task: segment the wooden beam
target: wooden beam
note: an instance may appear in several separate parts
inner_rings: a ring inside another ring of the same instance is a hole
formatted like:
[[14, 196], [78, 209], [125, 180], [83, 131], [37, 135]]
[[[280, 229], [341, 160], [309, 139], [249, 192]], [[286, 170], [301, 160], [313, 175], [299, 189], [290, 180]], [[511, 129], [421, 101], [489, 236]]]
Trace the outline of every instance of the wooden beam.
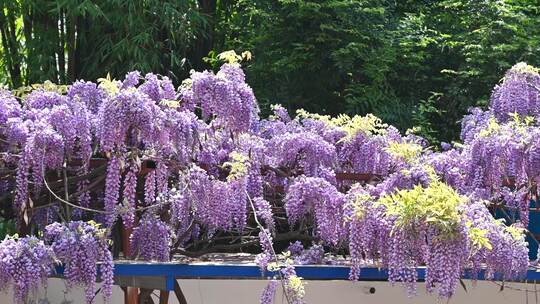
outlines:
[[122, 287], [122, 288], [124, 291], [124, 303], [127, 304], [138, 304], [138, 288], [130, 287]]
[[160, 291], [160, 297], [159, 304], [167, 304], [169, 299], [169, 291], [161, 290]]
[[138, 304], [154, 304], [154, 303], [151, 297], [153, 290], [151, 289], [145, 289], [141, 288], [141, 290], [139, 294], [139, 300]]
[[179, 304], [187, 304], [187, 301], [179, 284], [177, 280], [175, 280], [174, 285], [174, 291], [177, 298], [179, 302]]

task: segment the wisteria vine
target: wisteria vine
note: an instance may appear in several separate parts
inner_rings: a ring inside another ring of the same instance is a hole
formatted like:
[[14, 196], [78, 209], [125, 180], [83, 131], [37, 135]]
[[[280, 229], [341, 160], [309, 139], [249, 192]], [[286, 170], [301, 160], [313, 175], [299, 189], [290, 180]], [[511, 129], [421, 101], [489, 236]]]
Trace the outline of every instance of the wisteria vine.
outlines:
[[[362, 266], [375, 265], [388, 270], [390, 283], [402, 282], [413, 295], [417, 289], [417, 267], [426, 266], [425, 287], [442, 298], [451, 298], [465, 272], [475, 277], [483, 270], [487, 279], [513, 280], [521, 278], [529, 266], [526, 234], [530, 199], [535, 199], [540, 173], [540, 77], [537, 69], [523, 63], [515, 64], [495, 88], [488, 109], [473, 108], [462, 120], [461, 143], [444, 144], [441, 150], [429, 147], [424, 139], [410, 133], [403, 134], [373, 115], [329, 117], [300, 110], [293, 116], [281, 105], [272, 106], [273, 114], [264, 119], [259, 116], [259, 107], [239, 62], [246, 58], [229, 52], [219, 57], [228, 61], [217, 71], [194, 72], [176, 89], [169, 78], [135, 71], [127, 74], [123, 80], [104, 78], [96, 82], [78, 81], [66, 87], [48, 83], [24, 94], [0, 89], [0, 176], [3, 203], [9, 204], [22, 236], [41, 228], [42, 241], [34, 236], [9, 237], [0, 243], [0, 289], [13, 286], [15, 302], [23, 304], [54, 270], [54, 264], [63, 264], [68, 286], [84, 286], [87, 304], [95, 301], [95, 280], [101, 275], [104, 300], [110, 299], [114, 265], [112, 249], [121, 245], [110, 242], [119, 227], [131, 232], [128, 244], [123, 244], [123, 258], [165, 262], [174, 260], [176, 253], [198, 258], [206, 253], [245, 251], [257, 254], [256, 262], [271, 279], [261, 296], [261, 303], [271, 303], [280, 282], [289, 303], [304, 303], [305, 288], [293, 265], [331, 262], [333, 254], [347, 252], [351, 280], [360, 279]], [[512, 218], [496, 219], [492, 211], [502, 207]]]

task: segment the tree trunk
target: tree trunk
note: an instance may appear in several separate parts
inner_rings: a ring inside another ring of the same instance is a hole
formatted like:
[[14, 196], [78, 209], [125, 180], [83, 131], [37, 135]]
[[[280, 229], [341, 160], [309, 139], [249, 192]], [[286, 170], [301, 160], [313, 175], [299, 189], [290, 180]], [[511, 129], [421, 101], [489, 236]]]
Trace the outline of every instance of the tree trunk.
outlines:
[[76, 65], [77, 61], [76, 60], [77, 56], [76, 43], [76, 25], [78, 21], [76, 16], [68, 15], [66, 19], [67, 50], [68, 58], [67, 82], [72, 83], [77, 79], [76, 69]]
[[11, 9], [7, 8], [8, 13], [7, 17], [4, 13], [5, 8], [2, 5], [0, 15], [0, 26], [2, 45], [4, 49], [4, 56], [8, 69], [10, 75], [11, 81], [13, 87], [17, 87], [21, 86], [21, 80], [20, 59], [18, 45], [16, 35], [16, 27], [14, 19], [14, 12], [9, 13]]
[[60, 83], [66, 84], [67, 83], [65, 65], [65, 14], [63, 9], [62, 9], [59, 14], [60, 27], [59, 30], [58, 56], [58, 60], [59, 78]]
[[215, 22], [217, 0], [198, 0], [200, 11], [202, 15], [206, 16], [207, 20], [207, 28], [203, 36], [199, 36], [197, 41], [195, 43], [193, 55], [193, 67], [197, 70], [202, 70], [208, 68], [207, 64], [203, 61], [203, 57], [207, 57], [209, 53], [213, 48], [213, 41]]
[[25, 39], [26, 47], [27, 64], [26, 71], [27, 76], [25, 80], [25, 86], [30, 84], [28, 75], [29, 75], [32, 68], [28, 61], [28, 58], [33, 58], [34, 54], [32, 46], [33, 42], [32, 34], [33, 28], [33, 22], [32, 18], [33, 18], [32, 8], [24, 6], [21, 8], [23, 17], [23, 31]]

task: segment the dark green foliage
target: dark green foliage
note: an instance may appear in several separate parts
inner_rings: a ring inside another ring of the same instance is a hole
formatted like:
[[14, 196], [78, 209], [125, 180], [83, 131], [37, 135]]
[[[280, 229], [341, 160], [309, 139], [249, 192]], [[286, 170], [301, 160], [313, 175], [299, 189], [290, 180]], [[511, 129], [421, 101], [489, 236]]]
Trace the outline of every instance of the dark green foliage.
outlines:
[[68, 83], [81, 78], [92, 80], [110, 73], [117, 79], [130, 70], [152, 71], [169, 76], [177, 83], [192, 69], [213, 68], [218, 53], [230, 49], [253, 52], [253, 60], [246, 64], [248, 80], [253, 86], [264, 111], [273, 103], [281, 103], [291, 110], [303, 108], [313, 112], [363, 114], [371, 112], [404, 130], [416, 126], [415, 131], [434, 142], [456, 140], [459, 128], [458, 119], [472, 106], [487, 104], [491, 90], [500, 80], [507, 68], [520, 61], [540, 66], [540, 1], [536, 0], [354, 0], [130, 0], [0, 0], [0, 57], [0, 82], [16, 87], [46, 80]]
[[389, 16], [382, 1], [268, 1], [264, 7], [251, 7], [254, 16], [252, 25], [255, 30], [252, 37], [245, 37], [226, 46], [252, 50], [255, 58], [248, 70], [248, 74], [262, 104], [266, 106], [271, 103], [281, 102], [290, 109], [303, 108], [312, 111], [335, 114], [343, 111], [354, 112], [370, 112], [382, 108], [395, 101], [392, 91], [387, 85], [385, 76], [395, 56], [391, 43], [389, 27]]
[[335, 114], [342, 111], [354, 114], [372, 112], [403, 130], [417, 125], [416, 131], [434, 141], [450, 141], [457, 138], [460, 118], [471, 106], [486, 105], [493, 87], [502, 78], [504, 71], [520, 60], [535, 65], [539, 65], [540, 15], [538, 1], [452, 0], [367, 1], [323, 0], [300, 1], [288, 0], [259, 2], [241, 2], [238, 11], [249, 12], [249, 18], [239, 18], [229, 30], [240, 35], [233, 39], [226, 39], [227, 43], [221, 49], [252, 50], [255, 59], [248, 70], [248, 75], [264, 108], [271, 103], [283, 103], [290, 109], [305, 108], [311, 111]]
[[3, 240], [6, 236], [15, 234], [16, 232], [16, 226], [13, 220], [9, 220], [2, 218], [0, 218], [0, 240]]
[[432, 120], [432, 126], [436, 131], [435, 138], [448, 141], [455, 138], [459, 128], [456, 122], [469, 107], [486, 105], [493, 86], [499, 82], [506, 70], [519, 61], [525, 61], [533, 65], [539, 65], [540, 26], [539, 1], [451, 0], [419, 3], [415, 6], [397, 8], [396, 12], [399, 19], [395, 37], [398, 56], [390, 81], [401, 103], [416, 106], [420, 100], [426, 100], [433, 91], [441, 93], [432, 105], [443, 112], [436, 120]]

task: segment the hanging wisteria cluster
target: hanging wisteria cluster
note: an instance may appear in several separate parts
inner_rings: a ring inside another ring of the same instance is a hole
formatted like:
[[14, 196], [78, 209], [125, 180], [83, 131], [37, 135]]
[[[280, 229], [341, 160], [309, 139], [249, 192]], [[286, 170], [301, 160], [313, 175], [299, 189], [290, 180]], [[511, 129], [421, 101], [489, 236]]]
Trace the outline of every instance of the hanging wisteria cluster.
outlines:
[[[299, 111], [295, 117], [278, 104], [267, 119], [260, 119], [258, 105], [239, 63], [231, 59], [216, 72], [195, 72], [176, 89], [169, 78], [153, 74], [128, 73], [122, 81], [106, 78], [94, 82], [78, 81], [68, 87], [45, 84], [25, 95], [0, 90], [0, 178], [5, 217], [14, 216], [22, 236], [36, 234], [42, 237], [9, 237], [0, 243], [0, 288], [13, 287], [16, 302], [23, 303], [54, 269], [54, 263], [62, 264], [68, 285], [85, 287], [87, 303], [93, 303], [96, 290], [94, 283], [100, 274], [105, 301], [110, 297], [114, 266], [112, 252], [123, 251], [123, 257], [151, 261], [170, 261], [177, 254], [198, 257], [208, 253], [246, 251], [259, 254], [256, 259], [263, 273], [271, 273], [272, 279], [260, 298], [262, 303], [271, 303], [280, 281], [289, 303], [303, 303], [305, 288], [293, 265], [328, 262], [333, 253], [348, 253], [351, 280], [360, 279], [362, 266], [376, 265], [388, 270], [390, 283], [403, 282], [412, 295], [417, 285], [417, 267], [426, 266], [426, 291], [435, 292], [442, 298], [452, 297], [463, 275], [477, 276], [483, 270], [488, 279], [513, 280], [523, 276], [529, 265], [525, 229], [528, 223], [529, 200], [536, 198], [536, 186], [540, 174], [539, 75], [537, 70], [521, 62], [508, 71], [501, 83], [495, 87], [488, 110], [472, 109], [462, 122], [462, 143], [445, 144], [441, 153], [413, 134], [404, 135], [373, 115], [332, 117]], [[504, 207], [515, 221], [494, 218], [491, 211]], [[130, 235], [128, 244], [111, 243], [121, 229]]]
[[95, 296], [95, 284], [97, 276], [97, 271], [98, 263], [101, 264], [100, 271], [103, 282], [102, 293], [105, 301], [108, 301], [112, 294], [113, 272], [114, 267], [112, 253], [109, 251], [107, 237], [105, 229], [101, 229], [97, 224], [92, 222], [73, 221], [66, 224], [56, 223], [51, 224], [46, 227], [44, 233], [44, 240], [49, 243], [56, 259], [64, 265], [64, 273], [69, 289], [73, 286], [81, 286], [85, 288], [86, 301], [91, 304]]
[[52, 266], [54, 262], [54, 256], [51, 248], [45, 245], [43, 241], [32, 236], [23, 238], [16, 237], [8, 237], [0, 243], [0, 288], [5, 291], [9, 286], [13, 286], [14, 303], [28, 303], [31, 294], [37, 292], [38, 287], [46, 284], [47, 278], [52, 272]]

